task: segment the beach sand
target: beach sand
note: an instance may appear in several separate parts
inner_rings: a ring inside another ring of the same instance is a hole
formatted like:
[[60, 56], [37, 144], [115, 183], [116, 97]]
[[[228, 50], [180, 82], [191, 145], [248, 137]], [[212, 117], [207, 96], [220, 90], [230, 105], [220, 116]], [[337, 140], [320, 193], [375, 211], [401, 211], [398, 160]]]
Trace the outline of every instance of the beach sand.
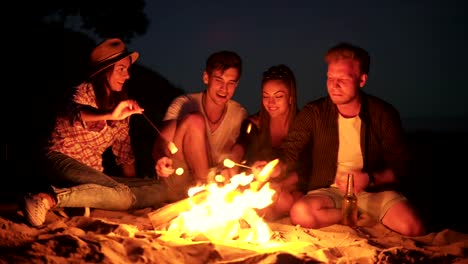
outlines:
[[[274, 245], [241, 243], [226, 241], [214, 243], [199, 237], [195, 239], [155, 230], [149, 216], [154, 210], [150, 208], [129, 212], [117, 212], [93, 209], [89, 216], [83, 216], [83, 211], [69, 212], [65, 218], [59, 211], [49, 212], [44, 226], [36, 228], [27, 225], [17, 203], [27, 190], [42, 190], [43, 180], [37, 173], [37, 162], [29, 152], [13, 151], [10, 156], [2, 158], [1, 166], [6, 176], [0, 190], [0, 263], [468, 263], [468, 229], [464, 214], [465, 193], [463, 184], [457, 184], [466, 173], [464, 169], [464, 156], [456, 154], [468, 148], [467, 133], [443, 133], [419, 132], [411, 134], [410, 145], [416, 156], [411, 177], [406, 179], [403, 191], [419, 210], [428, 226], [429, 234], [419, 237], [405, 237], [389, 230], [382, 225], [361, 219], [361, 226], [355, 229], [340, 225], [319, 229], [307, 229], [291, 225], [287, 218], [273, 223], [268, 223], [273, 233], [272, 238]], [[26, 150], [32, 146], [15, 145], [12, 149]]]
[[189, 238], [164, 230], [154, 230], [150, 216], [154, 215], [154, 210], [149, 208], [128, 212], [109, 211], [93, 209], [88, 216], [83, 216], [83, 210], [68, 211], [49, 211], [44, 225], [37, 228], [27, 225], [21, 211], [16, 205], [2, 206], [0, 221], [0, 263], [192, 263], [352, 263], [468, 263], [467, 249], [468, 245], [468, 235], [448, 229], [418, 237], [410, 237], [402, 236], [361, 216], [359, 226], [355, 228], [339, 225], [334, 225], [320, 229], [308, 229], [291, 225], [288, 218], [268, 224], [272, 231], [271, 242], [261, 243], [238, 242], [229, 240], [213, 243], [200, 236], [196, 238]]

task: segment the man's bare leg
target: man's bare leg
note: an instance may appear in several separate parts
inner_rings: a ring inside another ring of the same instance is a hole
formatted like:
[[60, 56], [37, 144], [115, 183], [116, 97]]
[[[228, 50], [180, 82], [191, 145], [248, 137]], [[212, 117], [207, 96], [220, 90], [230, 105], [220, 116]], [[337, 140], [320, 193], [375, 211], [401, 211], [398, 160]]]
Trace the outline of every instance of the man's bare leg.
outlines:
[[413, 207], [406, 201], [401, 201], [397, 203], [390, 207], [385, 215], [382, 219], [382, 223], [390, 229], [403, 235], [412, 236], [419, 236], [424, 235], [426, 231], [424, 226], [421, 220], [415, 211]]
[[178, 123], [174, 133], [174, 142], [179, 149], [179, 151], [173, 156], [178, 159], [184, 160], [193, 172], [194, 181], [205, 183], [208, 173], [210, 161], [208, 150], [208, 142], [206, 134], [206, 130], [204, 117], [200, 114], [190, 114]]
[[341, 219], [341, 209], [334, 208], [334, 204], [332, 200], [326, 196], [315, 195], [311, 196], [306, 196], [298, 200], [292, 207], [290, 213], [291, 220], [294, 225], [298, 224], [306, 228], [320, 228], [328, 226], [339, 223]]

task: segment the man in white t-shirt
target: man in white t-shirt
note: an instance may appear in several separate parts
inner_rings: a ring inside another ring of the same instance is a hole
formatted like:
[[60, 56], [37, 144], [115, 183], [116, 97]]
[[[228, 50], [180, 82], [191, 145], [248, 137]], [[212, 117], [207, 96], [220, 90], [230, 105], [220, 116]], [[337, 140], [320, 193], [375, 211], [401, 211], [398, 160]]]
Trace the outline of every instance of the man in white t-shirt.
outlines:
[[[164, 124], [161, 130], [161, 135], [155, 142], [153, 150], [153, 157], [156, 162], [156, 173], [167, 186], [168, 202], [176, 201], [186, 197], [188, 188], [207, 182], [209, 169], [218, 166], [226, 157], [238, 163], [243, 155], [243, 149], [235, 144], [240, 131], [241, 124], [248, 114], [246, 109], [237, 102], [231, 99], [237, 87], [242, 72], [242, 62], [239, 55], [231, 51], [219, 51], [210, 55], [206, 62], [206, 66], [203, 75], [203, 81], [206, 86], [204, 91], [180, 96], [174, 99], [167, 111], [164, 118]], [[172, 155], [168, 142], [173, 142], [179, 150]], [[183, 173], [175, 172], [179, 168], [183, 168]]]
[[309, 150], [310, 157], [308, 157], [309, 171], [305, 177], [307, 184], [306, 195], [294, 203], [290, 211], [291, 223], [307, 228], [321, 228], [342, 222], [342, 200], [345, 193], [348, 174], [354, 174], [354, 187], [357, 197], [358, 211], [378, 221], [391, 230], [407, 236], [420, 236], [426, 234], [425, 226], [415, 207], [399, 190], [401, 179], [408, 176], [407, 167], [410, 159], [398, 110], [388, 102], [362, 91], [367, 83], [370, 64], [370, 55], [365, 49], [348, 43], [339, 43], [328, 50], [325, 56], [327, 67], [327, 80], [326, 84], [328, 95], [306, 103], [297, 116], [280, 148], [280, 167], [290, 169], [293, 174], [299, 160], [305, 158], [300, 155], [304, 149]]

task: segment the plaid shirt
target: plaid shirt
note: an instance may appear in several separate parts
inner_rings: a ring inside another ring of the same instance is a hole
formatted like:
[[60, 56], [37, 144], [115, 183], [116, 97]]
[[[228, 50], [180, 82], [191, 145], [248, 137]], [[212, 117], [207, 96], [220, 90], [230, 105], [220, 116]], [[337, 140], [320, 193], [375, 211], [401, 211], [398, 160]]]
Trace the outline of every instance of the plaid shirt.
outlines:
[[[283, 161], [293, 166], [300, 160], [306, 158], [311, 169], [307, 176], [308, 190], [331, 186], [336, 174], [339, 143], [338, 120], [338, 111], [336, 106], [329, 97], [324, 97], [306, 104], [298, 114], [288, 135], [282, 143], [280, 155]], [[397, 178], [405, 176], [410, 156], [406, 144], [405, 133], [403, 129], [398, 111], [390, 104], [374, 96], [361, 92], [361, 110], [359, 114], [361, 121], [361, 148], [364, 161], [363, 172], [378, 172], [388, 168], [392, 169]], [[301, 153], [305, 148], [309, 148], [312, 157], [301, 157]]]
[[50, 138], [48, 150], [61, 152], [83, 163], [100, 171], [104, 169], [102, 164], [103, 160], [102, 155], [107, 148], [112, 146], [112, 151], [115, 156], [117, 165], [126, 164], [134, 163], [134, 157], [131, 145], [129, 133], [129, 117], [123, 120], [113, 121], [107, 121], [103, 120], [99, 121], [86, 122], [81, 119], [80, 112], [80, 105], [85, 105], [97, 108], [96, 99], [92, 85], [86, 82], [79, 85], [76, 89], [70, 110], [67, 115], [57, 117], [55, 126]]

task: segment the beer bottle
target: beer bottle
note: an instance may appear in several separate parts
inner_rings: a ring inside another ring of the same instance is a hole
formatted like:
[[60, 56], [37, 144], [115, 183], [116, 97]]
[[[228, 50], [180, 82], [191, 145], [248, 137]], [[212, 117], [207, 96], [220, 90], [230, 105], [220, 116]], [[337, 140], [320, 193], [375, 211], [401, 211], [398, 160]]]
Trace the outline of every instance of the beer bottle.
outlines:
[[354, 188], [354, 175], [352, 174], [348, 174], [347, 182], [347, 186], [345, 195], [343, 196], [342, 207], [342, 224], [347, 226], [354, 227], [357, 225], [358, 215], [357, 196], [355, 195]]

